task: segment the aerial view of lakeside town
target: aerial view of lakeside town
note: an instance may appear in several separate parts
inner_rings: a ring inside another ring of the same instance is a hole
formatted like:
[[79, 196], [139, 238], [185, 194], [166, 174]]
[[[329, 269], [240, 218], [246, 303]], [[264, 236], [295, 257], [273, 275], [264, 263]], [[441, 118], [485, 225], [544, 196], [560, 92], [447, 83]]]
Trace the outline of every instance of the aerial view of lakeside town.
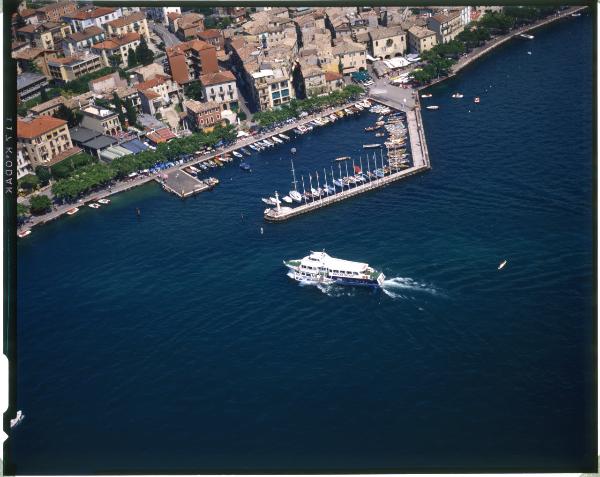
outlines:
[[[594, 433], [594, 289], [592, 110], [594, 10], [588, 6], [193, 6], [124, 6], [94, 2], [22, 0], [11, 12], [10, 50], [16, 73], [16, 326], [17, 380], [5, 451], [5, 471], [19, 474], [164, 472], [443, 471], [449, 470], [595, 471], [597, 450]], [[156, 432], [169, 440], [158, 444]]]

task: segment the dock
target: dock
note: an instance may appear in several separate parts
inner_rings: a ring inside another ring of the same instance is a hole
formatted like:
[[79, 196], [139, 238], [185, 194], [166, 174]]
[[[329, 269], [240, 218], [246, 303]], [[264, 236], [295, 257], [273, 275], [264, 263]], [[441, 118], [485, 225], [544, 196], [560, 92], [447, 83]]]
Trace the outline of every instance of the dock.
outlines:
[[[424, 134], [419, 105], [406, 111], [408, 135], [410, 140], [413, 163], [411, 167], [345, 190], [293, 207], [278, 206], [265, 210], [264, 219], [270, 222], [281, 222], [301, 215], [342, 201], [359, 195], [363, 193], [379, 189], [397, 181], [407, 178], [430, 169], [429, 155]], [[369, 98], [370, 100], [398, 109], [389, 105], [380, 98]]]
[[167, 174], [165, 179], [155, 178], [161, 184], [165, 190], [173, 193], [182, 198], [188, 197], [213, 188], [208, 184], [188, 174], [181, 169], [177, 169]]

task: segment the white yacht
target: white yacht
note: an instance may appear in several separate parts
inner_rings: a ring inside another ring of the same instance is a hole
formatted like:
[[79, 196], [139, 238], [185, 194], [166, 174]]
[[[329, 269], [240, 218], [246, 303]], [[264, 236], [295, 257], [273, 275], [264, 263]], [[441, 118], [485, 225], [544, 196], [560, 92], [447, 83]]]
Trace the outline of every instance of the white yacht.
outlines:
[[385, 279], [384, 274], [374, 269], [365, 263], [351, 261], [334, 258], [324, 252], [311, 252], [310, 255], [301, 259], [285, 261], [283, 263], [289, 269], [288, 276], [297, 281], [302, 282], [349, 285], [370, 286], [381, 287]]

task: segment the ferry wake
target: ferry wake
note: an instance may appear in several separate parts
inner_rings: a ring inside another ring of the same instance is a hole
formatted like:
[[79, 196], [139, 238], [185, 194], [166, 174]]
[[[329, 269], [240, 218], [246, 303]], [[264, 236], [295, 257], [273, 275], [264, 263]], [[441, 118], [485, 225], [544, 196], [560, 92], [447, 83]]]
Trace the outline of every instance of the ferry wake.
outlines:
[[381, 287], [385, 279], [385, 275], [371, 267], [366, 263], [356, 262], [334, 258], [324, 252], [311, 252], [309, 256], [296, 260], [283, 261], [284, 265], [289, 269], [288, 276], [296, 281], [313, 283], [368, 286]]

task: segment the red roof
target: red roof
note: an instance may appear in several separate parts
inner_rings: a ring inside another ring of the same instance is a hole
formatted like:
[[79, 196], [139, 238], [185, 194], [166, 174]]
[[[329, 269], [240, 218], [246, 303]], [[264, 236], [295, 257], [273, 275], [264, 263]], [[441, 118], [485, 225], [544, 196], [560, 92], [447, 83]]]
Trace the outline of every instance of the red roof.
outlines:
[[140, 39], [140, 34], [136, 32], [130, 32], [126, 34], [121, 36], [112, 37], [101, 42], [92, 45], [92, 48], [99, 49], [113, 50], [118, 48], [121, 46], [131, 43]]
[[170, 79], [168, 76], [162, 75], [156, 75], [155, 77], [149, 80], [142, 82], [138, 83], [138, 85], [136, 86], [138, 90], [146, 90], [154, 87], [165, 82], [166, 81]]
[[344, 77], [340, 74], [335, 72], [327, 71], [325, 73], [325, 80], [328, 81], [333, 81], [338, 80], [343, 78]]
[[24, 138], [29, 139], [34, 138], [67, 124], [65, 120], [49, 116], [42, 116], [31, 120], [32, 121], [27, 121], [20, 119], [17, 120], [17, 136], [20, 138]]
[[167, 128], [163, 128], [150, 133], [146, 133], [146, 137], [152, 141], [157, 144], [166, 142], [177, 137], [171, 130]]
[[96, 18], [116, 12], [116, 8], [104, 7], [93, 7], [95, 8], [84, 10], [79, 10], [72, 14], [68, 15], [63, 15], [67, 18], [70, 18], [78, 20], [84, 20], [89, 19]]
[[220, 84], [228, 82], [235, 82], [235, 77], [231, 71], [223, 71], [215, 73], [208, 73], [200, 76], [201, 83], [205, 86]]

